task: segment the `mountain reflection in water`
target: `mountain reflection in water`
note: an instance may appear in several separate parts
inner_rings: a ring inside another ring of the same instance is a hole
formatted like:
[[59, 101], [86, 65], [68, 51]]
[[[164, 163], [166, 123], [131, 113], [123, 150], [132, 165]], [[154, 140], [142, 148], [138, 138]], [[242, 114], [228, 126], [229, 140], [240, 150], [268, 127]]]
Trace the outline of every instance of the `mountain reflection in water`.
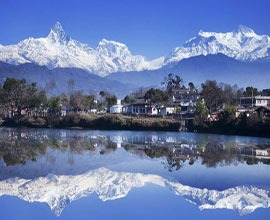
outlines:
[[184, 196], [188, 201], [197, 204], [201, 210], [206, 209], [215, 209], [219, 208], [232, 209], [236, 210], [241, 215], [252, 213], [257, 208], [270, 208], [270, 198], [268, 190], [261, 189], [254, 187], [241, 186], [227, 189], [222, 191], [202, 189], [186, 186], [179, 183], [169, 181], [161, 177], [156, 175], [136, 173], [114, 172], [104, 168], [100, 168], [77, 176], [62, 176], [50, 175], [32, 180], [28, 180], [15, 178], [4, 181], [0, 181], [1, 190], [0, 195], [12, 195], [29, 202], [46, 202], [58, 217], [69, 202], [89, 195], [95, 192], [102, 201], [113, 200], [125, 197], [132, 188], [143, 187], [145, 184], [150, 183], [163, 187], [167, 187], [177, 195]]
[[[119, 199], [125, 197], [132, 188], [140, 188], [149, 183], [167, 188], [175, 194], [183, 197], [188, 201], [197, 205], [201, 210], [222, 208], [236, 210], [242, 215], [251, 213], [258, 208], [270, 208], [270, 182], [270, 176], [265, 171], [270, 163], [270, 139], [242, 137], [170, 132], [141, 132], [119, 131], [91, 131], [32, 129], [13, 129], [1, 128], [0, 137], [0, 196], [7, 195], [14, 196], [29, 202], [46, 202], [58, 217], [69, 202], [91, 195], [95, 192], [102, 201]], [[230, 173], [238, 175], [240, 180], [233, 179], [229, 182]], [[207, 176], [211, 170], [214, 176]], [[222, 181], [222, 175], [227, 182]], [[190, 180], [185, 176], [190, 176]]]

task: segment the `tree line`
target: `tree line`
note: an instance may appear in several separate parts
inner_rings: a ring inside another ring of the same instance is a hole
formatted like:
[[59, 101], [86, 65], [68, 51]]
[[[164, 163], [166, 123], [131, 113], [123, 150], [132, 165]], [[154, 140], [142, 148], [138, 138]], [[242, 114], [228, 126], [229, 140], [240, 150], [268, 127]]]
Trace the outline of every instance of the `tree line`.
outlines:
[[[116, 104], [117, 100], [116, 96], [106, 91], [100, 91], [99, 94], [84, 94], [83, 91], [78, 90], [74, 90], [74, 80], [69, 80], [67, 84], [68, 88], [67, 94], [61, 93], [60, 95], [48, 97], [46, 90], [37, 88], [37, 83], [27, 83], [25, 79], [19, 80], [12, 78], [7, 78], [1, 86], [0, 84], [0, 110], [2, 115], [7, 115], [8, 112], [11, 117], [20, 116], [25, 111], [29, 114], [40, 116], [45, 116], [44, 114], [51, 117], [60, 117], [63, 108], [69, 111], [82, 111], [91, 112], [92, 109], [97, 109], [98, 111], [105, 112], [109, 110], [110, 106]], [[169, 73], [161, 83], [162, 88], [151, 88], [149, 89], [141, 88], [124, 97], [123, 102], [127, 104], [134, 103], [139, 99], [144, 99], [147, 103], [152, 104], [163, 105], [170, 104], [172, 95], [175, 89], [187, 89], [198, 95], [199, 98], [196, 104], [196, 114], [195, 121], [199, 123], [204, 120], [208, 113], [212, 113], [221, 109], [225, 109], [225, 107], [236, 106], [240, 97], [243, 96], [268, 95], [270, 94], [270, 90], [266, 90], [260, 91], [256, 88], [250, 86], [245, 89], [240, 88], [236, 85], [232, 85], [223, 83], [218, 83], [213, 80], [208, 80], [201, 84], [199, 88], [196, 87], [193, 82], [189, 82], [187, 86], [183, 84], [183, 79], [178, 75], [171, 73]]]
[[68, 94], [62, 93], [56, 96], [48, 96], [45, 89], [39, 89], [36, 83], [27, 83], [25, 79], [20, 80], [13, 78], [6, 78], [3, 84], [4, 85], [0, 85], [0, 114], [3, 116], [15, 117], [19, 117], [25, 114], [33, 116], [48, 117], [61, 117], [61, 109], [65, 108], [64, 109], [68, 111], [72, 111], [76, 112], [81, 111], [91, 111], [91, 109], [97, 109], [101, 111], [108, 108], [112, 105], [116, 103], [117, 99], [116, 96], [106, 91], [100, 91], [98, 100], [95, 94], [85, 94], [80, 90], [74, 90], [74, 81], [70, 80], [68, 83]]

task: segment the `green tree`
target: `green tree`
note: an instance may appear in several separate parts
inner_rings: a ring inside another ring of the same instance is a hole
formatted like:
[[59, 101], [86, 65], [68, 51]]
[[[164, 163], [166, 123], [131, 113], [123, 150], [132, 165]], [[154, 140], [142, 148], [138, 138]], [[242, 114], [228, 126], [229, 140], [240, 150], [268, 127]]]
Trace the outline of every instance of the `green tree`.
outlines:
[[199, 126], [203, 125], [204, 121], [206, 120], [208, 115], [208, 111], [204, 101], [197, 100], [199, 101], [196, 102], [196, 106], [195, 117], [193, 123], [195, 126]]
[[85, 102], [85, 97], [82, 91], [77, 91], [73, 92], [73, 93], [70, 98], [70, 104], [71, 108], [72, 108], [77, 111], [80, 110], [82, 110], [84, 106]]
[[94, 108], [96, 104], [95, 102], [96, 98], [95, 95], [87, 95], [89, 96], [85, 96], [84, 108], [87, 110], [90, 110]]
[[225, 124], [229, 124], [233, 122], [236, 118], [236, 111], [235, 107], [231, 106], [226, 106], [224, 110], [224, 111], [219, 114], [219, 119], [221, 123]]
[[237, 105], [238, 101], [238, 100], [242, 95], [242, 89], [239, 89], [237, 85], [236, 84], [232, 86], [230, 84], [220, 83], [219, 86], [220, 89], [221, 87], [222, 93], [223, 101], [226, 106], [233, 106]]
[[166, 87], [165, 88], [168, 93], [168, 94], [172, 94], [172, 91], [175, 89], [180, 89], [181, 87], [182, 82], [183, 84], [183, 79], [178, 75], [174, 75], [173, 73], [169, 73], [167, 77], [165, 77], [163, 82], [161, 84]]
[[107, 94], [105, 98], [105, 104], [108, 111], [109, 109], [109, 108], [117, 103], [117, 97], [115, 95]]
[[190, 91], [195, 91], [196, 90], [195, 86], [193, 82], [189, 82], [188, 86], [189, 86]]
[[210, 113], [215, 111], [222, 107], [224, 102], [224, 99], [222, 89], [218, 86], [216, 81], [207, 80], [206, 82], [201, 84], [202, 90], [201, 89], [201, 94], [204, 100], [206, 105], [210, 112]]
[[117, 102], [117, 98], [116, 96], [104, 91], [100, 91], [100, 96], [102, 97], [101, 106], [102, 104], [101, 108], [106, 108], [108, 111], [111, 106], [116, 104]]
[[106, 93], [106, 92], [102, 90], [102, 92], [101, 90], [99, 94], [101, 97], [105, 97]]
[[159, 104], [167, 102], [169, 98], [168, 93], [165, 92], [159, 89], [154, 89], [152, 88], [150, 89], [146, 92], [144, 97], [146, 101], [147, 100], [150, 103], [154, 103]]
[[245, 92], [244, 90], [243, 95], [247, 97], [256, 96], [260, 94], [260, 93], [257, 88], [251, 87], [253, 86], [248, 86], [247, 88], [246, 86]]
[[32, 104], [37, 105], [36, 99], [37, 95], [37, 88], [36, 83], [33, 83], [27, 84], [25, 80], [24, 79], [20, 80], [17, 80], [13, 78], [7, 78], [4, 83], [2, 91], [2, 96], [4, 105], [6, 105], [9, 109], [11, 112], [13, 116], [16, 109], [18, 111], [16, 112], [20, 115], [22, 109], [31, 107]]
[[48, 117], [53, 119], [57, 119], [60, 118], [61, 114], [61, 105], [60, 98], [58, 97], [52, 96], [54, 97], [51, 97], [48, 101]]

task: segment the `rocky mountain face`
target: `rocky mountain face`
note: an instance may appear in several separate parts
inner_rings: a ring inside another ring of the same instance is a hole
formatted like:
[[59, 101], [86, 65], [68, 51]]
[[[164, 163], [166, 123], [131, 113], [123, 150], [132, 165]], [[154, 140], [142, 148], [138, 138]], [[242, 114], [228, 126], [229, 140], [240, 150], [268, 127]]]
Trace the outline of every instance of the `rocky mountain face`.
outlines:
[[[44, 87], [44, 83], [51, 80], [56, 81], [59, 92], [65, 92], [67, 81], [71, 78], [81, 84], [80, 88], [85, 91], [95, 90], [95, 93], [101, 90], [107, 90], [116, 94], [120, 94], [122, 97], [127, 94], [133, 89], [141, 87], [159, 87], [165, 76], [169, 73], [179, 74], [187, 83], [191, 81], [198, 86], [206, 80], [213, 80], [233, 84], [237, 84], [242, 87], [251, 86], [255, 86], [261, 89], [269, 87], [267, 83], [270, 79], [270, 37], [267, 35], [257, 35], [254, 30], [241, 25], [233, 31], [225, 33], [207, 32], [200, 31], [197, 36], [189, 40], [183, 45], [175, 48], [167, 55], [151, 61], [140, 55], [133, 55], [125, 44], [104, 39], [99, 42], [97, 47], [93, 48], [88, 45], [75, 40], [65, 33], [60, 23], [58, 21], [50, 31], [47, 37], [41, 38], [30, 38], [23, 40], [15, 45], [0, 46], [0, 71], [2, 82], [6, 77], [25, 78], [31, 81], [35, 80], [39, 84]], [[45, 68], [49, 69], [42, 75], [40, 70]], [[94, 75], [103, 77], [92, 80]], [[4, 63], [12, 64], [7, 67]], [[29, 69], [30, 66], [34, 68]]]
[[240, 61], [253, 61], [270, 55], [270, 37], [267, 35], [260, 35], [256, 34], [253, 30], [247, 27], [240, 25], [237, 29], [231, 32], [223, 33], [208, 32], [200, 31], [196, 37], [192, 38], [186, 42], [183, 46], [177, 47], [171, 51], [171, 52], [165, 59], [164, 65], [166, 64], [179, 61], [183, 59], [201, 55], [218, 54], [222, 54]]
[[258, 35], [251, 29], [240, 25], [235, 31], [224, 33], [206, 32], [200, 31], [196, 37], [190, 39], [182, 46], [174, 48], [169, 55], [150, 61], [146, 60], [145, 57], [138, 55], [133, 56], [125, 44], [104, 39], [99, 42], [97, 47], [93, 48], [88, 45], [75, 40], [65, 33], [60, 23], [58, 21], [50, 31], [47, 37], [35, 39], [31, 37], [21, 41], [15, 45], [0, 46], [0, 61], [16, 65], [24, 63], [32, 63], [43, 66], [47, 66], [50, 69], [61, 67], [73, 68], [80, 68], [89, 72], [102, 76], [108, 75], [113, 72], [123, 72], [149, 70], [153, 70], [158, 69], [171, 63], [177, 62], [183, 59], [201, 55], [218, 54], [220, 53], [232, 58], [242, 61], [252, 61], [269, 56], [270, 48], [270, 37], [266, 35]]
[[15, 45], [10, 45], [6, 46], [0, 45], [0, 61], [16, 65], [26, 63], [33, 63], [42, 66], [46, 66], [50, 69], [61, 67], [70, 68], [79, 68], [98, 75], [103, 76], [112, 72], [135, 71], [139, 71], [147, 69], [155, 69], [161, 67], [163, 61], [163, 57], [152, 61], [148, 61], [142, 56], [137, 55], [133, 56], [125, 44], [120, 43], [103, 39], [99, 43], [96, 49], [73, 39], [65, 33], [60, 23], [58, 21], [45, 38], [38, 38], [36, 39], [31, 37], [22, 41]]

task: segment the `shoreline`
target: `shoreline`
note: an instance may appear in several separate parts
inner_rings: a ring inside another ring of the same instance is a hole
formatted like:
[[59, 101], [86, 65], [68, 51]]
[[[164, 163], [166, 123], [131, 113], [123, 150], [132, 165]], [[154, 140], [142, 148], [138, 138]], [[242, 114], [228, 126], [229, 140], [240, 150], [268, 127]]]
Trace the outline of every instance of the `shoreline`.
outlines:
[[22, 117], [18, 119], [11, 119], [1, 120], [0, 127], [23, 128], [34, 128], [57, 129], [82, 130], [94, 129], [97, 130], [116, 130], [139, 131], [156, 131], [179, 132], [184, 131], [193, 133], [206, 134], [212, 134], [234, 136], [245, 136], [249, 137], [270, 138], [270, 133], [264, 132], [257, 133], [253, 131], [247, 130], [241, 130], [234, 129], [225, 131], [221, 129], [214, 129], [214, 127], [206, 128], [201, 128], [194, 130], [194, 128], [181, 127], [180, 121], [170, 118], [143, 117], [133, 116], [126, 116], [118, 114], [92, 115], [75, 113], [73, 113], [65, 116], [58, 120], [53, 120], [51, 121], [45, 118], [35, 117], [30, 116]]
[[74, 113], [72, 113], [57, 119], [50, 118], [52, 119], [38, 117], [26, 116], [15, 119], [8, 118], [4, 120], [1, 124], [2, 127], [13, 127], [36, 128], [44, 128], [67, 129], [74, 129], [81, 130], [88, 129], [111, 130], [116, 130], [157, 131], [181, 131], [181, 123], [174, 119], [164, 118], [125, 116], [117, 114], [93, 115]]

